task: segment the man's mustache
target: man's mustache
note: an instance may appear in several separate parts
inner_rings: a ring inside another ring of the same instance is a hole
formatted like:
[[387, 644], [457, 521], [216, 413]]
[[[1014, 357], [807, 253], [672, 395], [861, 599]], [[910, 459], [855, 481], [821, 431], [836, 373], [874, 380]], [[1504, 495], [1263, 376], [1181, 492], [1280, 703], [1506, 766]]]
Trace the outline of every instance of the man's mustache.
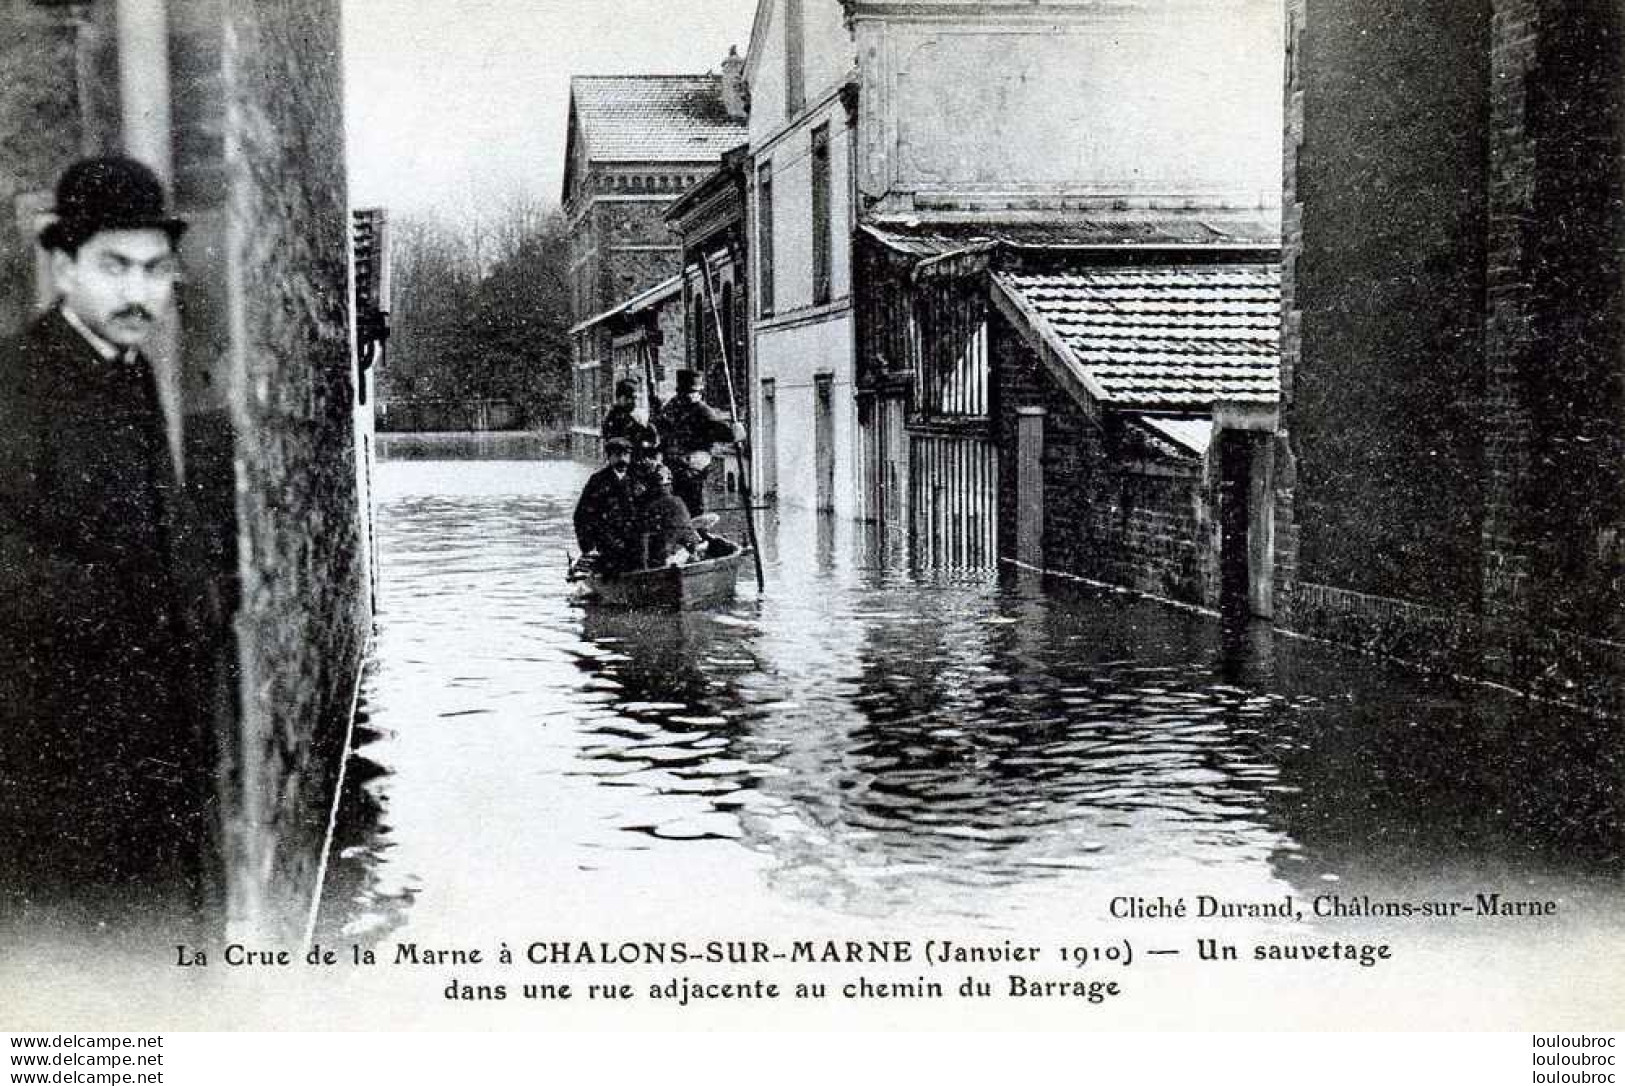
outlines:
[[147, 308], [139, 304], [132, 304], [115, 311], [110, 319], [117, 320], [129, 318], [134, 318], [149, 322], [155, 321], [155, 317]]

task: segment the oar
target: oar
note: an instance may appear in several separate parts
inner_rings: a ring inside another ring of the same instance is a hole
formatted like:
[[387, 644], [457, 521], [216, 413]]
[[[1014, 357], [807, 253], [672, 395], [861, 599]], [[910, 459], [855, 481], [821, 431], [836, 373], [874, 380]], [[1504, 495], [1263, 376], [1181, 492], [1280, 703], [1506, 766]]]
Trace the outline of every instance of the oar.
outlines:
[[[753, 512], [750, 486], [751, 464], [741, 441], [735, 438], [732, 443], [741, 466], [740, 484], [748, 533], [759, 592], [765, 590], [765, 579]], [[731, 372], [729, 350], [712, 286], [707, 258], [702, 253], [700, 263], [705, 293], [713, 318], [713, 326], [720, 349], [731, 414], [737, 423], [739, 414]]]

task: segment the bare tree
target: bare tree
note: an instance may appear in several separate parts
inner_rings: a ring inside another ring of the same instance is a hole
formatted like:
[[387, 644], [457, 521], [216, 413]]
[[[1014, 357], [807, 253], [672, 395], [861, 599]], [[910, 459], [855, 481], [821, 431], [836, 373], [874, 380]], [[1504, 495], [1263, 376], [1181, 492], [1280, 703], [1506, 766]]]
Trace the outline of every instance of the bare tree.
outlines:
[[503, 400], [518, 406], [533, 426], [554, 421], [566, 413], [569, 395], [567, 244], [561, 214], [532, 198], [516, 193], [499, 205], [496, 215], [458, 228], [430, 217], [404, 218], [394, 231], [392, 253], [395, 271], [393, 326], [390, 357], [381, 378], [385, 402]]

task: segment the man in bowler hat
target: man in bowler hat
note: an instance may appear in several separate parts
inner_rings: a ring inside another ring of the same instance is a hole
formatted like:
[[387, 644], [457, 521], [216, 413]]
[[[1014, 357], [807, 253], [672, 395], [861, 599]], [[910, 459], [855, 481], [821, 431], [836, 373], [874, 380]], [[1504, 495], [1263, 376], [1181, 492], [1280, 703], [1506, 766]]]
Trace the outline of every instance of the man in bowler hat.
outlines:
[[144, 351], [172, 303], [184, 223], [169, 212], [162, 185], [145, 165], [112, 155], [80, 161], [65, 171], [56, 190], [55, 218], [40, 234], [58, 297], [23, 333], [0, 346], [0, 676], [0, 827], [9, 841], [0, 860], [0, 913], [90, 900], [135, 902], [160, 884], [168, 900], [195, 872], [206, 774], [197, 762], [193, 715], [186, 710], [186, 655], [173, 564], [178, 486], [152, 364]]

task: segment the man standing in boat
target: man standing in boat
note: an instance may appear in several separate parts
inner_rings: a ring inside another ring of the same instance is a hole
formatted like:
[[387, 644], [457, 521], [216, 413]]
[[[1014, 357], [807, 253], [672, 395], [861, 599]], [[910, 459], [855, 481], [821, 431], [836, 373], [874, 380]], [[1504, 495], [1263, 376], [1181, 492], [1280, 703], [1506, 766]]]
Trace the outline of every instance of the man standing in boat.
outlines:
[[630, 443], [634, 461], [643, 466], [655, 458], [659, 444], [659, 434], [654, 426], [638, 419], [636, 412], [637, 386], [633, 380], [623, 379], [615, 384], [615, 402], [605, 416], [601, 426], [601, 438], [606, 442], [613, 438], [624, 438]]
[[631, 469], [632, 445], [625, 437], [612, 437], [605, 442], [606, 463], [588, 479], [574, 511], [574, 526], [578, 544], [585, 555], [593, 555], [597, 571], [608, 573], [623, 572], [643, 565], [641, 530], [641, 483]]
[[697, 371], [682, 368], [676, 372], [676, 395], [663, 407], [658, 420], [665, 462], [671, 470], [673, 491], [696, 517], [705, 511], [705, 483], [713, 459], [712, 449], [715, 444], [743, 440], [743, 428], [704, 402], [702, 395], [704, 388], [703, 376]]

